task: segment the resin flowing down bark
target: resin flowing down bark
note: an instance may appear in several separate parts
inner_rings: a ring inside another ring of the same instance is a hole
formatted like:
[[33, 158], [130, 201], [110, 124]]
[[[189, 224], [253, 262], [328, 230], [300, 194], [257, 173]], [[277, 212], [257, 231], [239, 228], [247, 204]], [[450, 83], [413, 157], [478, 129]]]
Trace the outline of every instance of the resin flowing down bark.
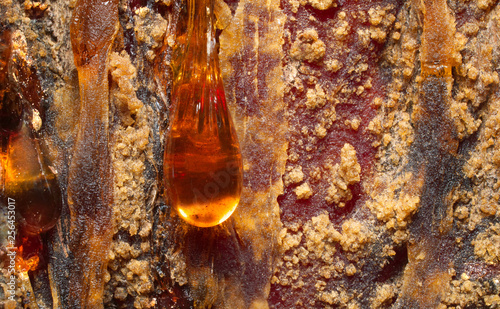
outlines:
[[[46, 266], [44, 259], [46, 251], [41, 236], [52, 229], [59, 220], [63, 202], [56, 172], [54, 168], [47, 148], [46, 131], [41, 129], [44, 118], [40, 103], [44, 96], [36, 70], [32, 65], [32, 59], [26, 53], [27, 44], [22, 32], [18, 30], [12, 32], [9, 27], [4, 28], [0, 22], [0, 208], [8, 206], [8, 220], [5, 225], [9, 228], [9, 246], [5, 249], [11, 257], [11, 266], [15, 267], [15, 273], [10, 271], [11, 276], [17, 274], [17, 283], [25, 297], [24, 303], [26, 307], [37, 307], [37, 300], [30, 278], [36, 276], [41, 268]], [[11, 292], [8, 300], [15, 303]]]
[[[448, 36], [449, 19], [438, 18], [433, 29], [445, 39], [433, 49], [422, 46], [423, 1], [382, 0], [374, 1], [343, 1], [217, 0], [228, 13], [221, 25], [221, 66], [228, 105], [236, 125], [245, 170], [240, 204], [229, 220], [215, 228], [197, 228], [183, 222], [157, 192], [161, 191], [164, 130], [173, 114], [165, 111], [172, 91], [171, 50], [176, 39], [173, 29], [186, 27], [176, 22], [184, 0], [151, 2], [136, 1], [120, 2], [119, 18], [121, 25], [110, 56], [110, 107], [111, 151], [114, 186], [114, 235], [110, 248], [103, 301], [106, 308], [194, 308], [267, 308], [310, 308], [391, 308], [399, 298], [401, 307], [436, 307], [465, 308], [494, 308], [498, 302], [499, 260], [497, 247], [500, 181], [500, 107], [498, 73], [500, 58], [500, 8], [497, 1], [447, 1], [456, 22], [454, 35]], [[34, 17], [31, 2], [3, 1], [0, 5], [0, 22], [27, 37], [27, 50], [47, 95], [40, 104], [48, 111], [43, 131], [63, 194], [66, 198], [68, 177], [79, 121], [79, 85], [71, 50], [68, 22], [77, 2], [46, 2], [50, 9]], [[29, 274], [39, 308], [78, 308], [68, 301], [70, 293], [77, 295], [69, 281], [77, 277], [75, 258], [68, 245], [77, 246], [70, 233], [71, 217], [66, 203], [60, 220], [53, 231], [44, 235], [49, 255], [41, 255], [40, 267]], [[432, 64], [438, 47], [460, 51], [462, 62], [452, 69], [453, 85], [450, 98], [447, 81], [441, 73], [422, 75], [420, 62]], [[442, 159], [438, 155], [448, 152], [446, 129], [456, 126], [459, 148]], [[145, 105], [138, 113], [127, 113], [135, 96]], [[465, 179], [455, 179], [450, 166], [459, 174], [463, 161]], [[453, 223], [449, 232], [448, 205], [453, 204]], [[18, 292], [16, 302], [20, 307], [27, 298]], [[427, 8], [430, 14], [441, 13], [441, 9]], [[9, 278], [0, 275], [0, 285], [4, 285]], [[451, 261], [451, 282], [446, 282]], [[9, 307], [0, 296], [0, 306]], [[442, 282], [442, 293], [434, 293]], [[43, 258], [50, 261], [43, 270]], [[427, 27], [424, 35], [433, 34]]]
[[74, 267], [69, 282], [70, 288], [69, 307], [103, 308], [104, 277], [112, 235], [112, 192], [113, 178], [111, 168], [111, 156], [109, 146], [109, 100], [108, 77], [108, 56], [118, 27], [118, 1], [80, 0], [74, 10], [70, 28], [74, 59], [78, 72], [80, 92], [80, 114], [76, 139], [68, 174], [68, 201], [71, 219], [69, 248], [73, 256]]
[[[8, 29], [2, 29], [0, 36], [0, 169], [0, 196], [6, 205], [8, 200], [13, 200], [16, 205], [16, 223], [18, 230], [18, 234], [35, 236], [53, 228], [59, 218], [62, 206], [61, 192], [56, 177], [56, 173], [49, 158], [45, 141], [40, 134], [35, 133], [40, 129], [42, 123], [40, 105], [42, 93], [37, 75], [24, 51], [26, 42], [19, 31], [12, 32]], [[17, 241], [20, 242], [21, 237], [17, 235]]]

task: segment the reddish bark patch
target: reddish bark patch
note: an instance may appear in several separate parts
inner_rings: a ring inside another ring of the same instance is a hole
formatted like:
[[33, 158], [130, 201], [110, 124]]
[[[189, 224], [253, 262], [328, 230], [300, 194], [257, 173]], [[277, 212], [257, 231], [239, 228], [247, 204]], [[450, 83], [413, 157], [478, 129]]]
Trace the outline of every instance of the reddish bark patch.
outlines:
[[[293, 72], [293, 68], [297, 69], [296, 76], [287, 79], [289, 91], [285, 91], [285, 101], [288, 106], [289, 142], [287, 172], [298, 167], [302, 167], [303, 181], [287, 183], [287, 174], [284, 175], [284, 193], [278, 200], [281, 212], [281, 220], [286, 228], [296, 223], [302, 226], [313, 217], [326, 212], [338, 231], [343, 222], [351, 217], [353, 212], [363, 205], [368, 196], [363, 188], [363, 184], [371, 179], [370, 175], [375, 162], [377, 149], [374, 143], [380, 138], [367, 129], [377, 113], [377, 107], [386, 97], [385, 87], [389, 80], [380, 64], [383, 49], [391, 35], [397, 13], [402, 5], [401, 1], [383, 1], [337, 2], [329, 9], [321, 11], [309, 5], [299, 6], [294, 14], [291, 2], [283, 1], [284, 11], [289, 17], [285, 26], [286, 37], [284, 48], [286, 56], [284, 60], [285, 72]], [[278, 283], [272, 284], [269, 301], [270, 308], [292, 308], [301, 305], [308, 308], [323, 308], [330, 300], [320, 299], [317, 286], [317, 273], [323, 265], [317, 258], [300, 264], [300, 272], [305, 284], [299, 289]], [[331, 171], [326, 167], [341, 163], [341, 150], [346, 143], [352, 145], [356, 152], [356, 158], [361, 168], [360, 182], [348, 185], [352, 198], [336, 203], [329, 203], [326, 198], [333, 181], [329, 175]], [[329, 291], [340, 285], [355, 295], [357, 290], [369, 294], [366, 277], [373, 276], [373, 282], [380, 276], [377, 264], [368, 262], [360, 269], [365, 275], [351, 277], [344, 275], [324, 280]], [[325, 92], [326, 102], [312, 107], [307, 94], [318, 94], [318, 87]], [[299, 200], [295, 189], [306, 181], [312, 191], [312, 196]], [[301, 35], [304, 42], [311, 45], [315, 54], [310, 57], [298, 55], [297, 46], [306, 51], [309, 46], [300, 46]], [[345, 252], [338, 245], [336, 259], [344, 261], [346, 266], [350, 263]], [[313, 47], [322, 45], [314, 42], [315, 36], [317, 32], [317, 41], [323, 42], [325, 47], [324, 57]], [[324, 114], [335, 109], [335, 119], [330, 125]], [[315, 29], [306, 34], [310, 37], [303, 38], [307, 29]], [[378, 20], [376, 12], [385, 11]], [[321, 134], [321, 126], [325, 126], [326, 134]], [[370, 305], [361, 299], [362, 307]]]

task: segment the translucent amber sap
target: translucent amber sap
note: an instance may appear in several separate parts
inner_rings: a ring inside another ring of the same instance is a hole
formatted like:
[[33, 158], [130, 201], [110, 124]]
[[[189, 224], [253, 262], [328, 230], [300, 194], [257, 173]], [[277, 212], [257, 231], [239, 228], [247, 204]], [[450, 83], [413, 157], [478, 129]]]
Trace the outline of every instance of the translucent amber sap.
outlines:
[[31, 235], [35, 235], [49, 230], [55, 225], [59, 217], [62, 207], [61, 192], [54, 172], [50, 169], [50, 165], [40, 142], [33, 134], [30, 127], [24, 123], [19, 133], [14, 133], [9, 136], [6, 149], [3, 149], [4, 156], [2, 160], [3, 172], [3, 184], [5, 197], [15, 200], [16, 211], [18, 215], [20, 227], [24, 233]]
[[16, 222], [20, 234], [33, 236], [51, 229], [57, 223], [62, 207], [62, 198], [56, 175], [50, 167], [51, 163], [44, 148], [43, 140], [37, 138], [31, 125], [32, 121], [28, 115], [34, 115], [32, 108], [37, 105], [36, 97], [38, 93], [34, 94], [38, 89], [36, 75], [30, 75], [31, 69], [22, 58], [13, 58], [12, 46], [11, 42], [12, 38], [11, 31], [0, 26], [0, 198], [2, 202], [9, 205], [9, 211], [14, 209], [10, 207], [15, 206]]
[[166, 194], [172, 205], [183, 219], [193, 225], [201, 227], [214, 226], [229, 218], [239, 203], [242, 185], [242, 163], [238, 140], [226, 103], [224, 90], [220, 74], [215, 36], [215, 20], [213, 10], [213, 2], [205, 0], [199, 1], [189, 0], [187, 6], [187, 30], [185, 48], [179, 59], [179, 63], [174, 63], [175, 77], [172, 94], [173, 107], [166, 139], [164, 162], [164, 169]]

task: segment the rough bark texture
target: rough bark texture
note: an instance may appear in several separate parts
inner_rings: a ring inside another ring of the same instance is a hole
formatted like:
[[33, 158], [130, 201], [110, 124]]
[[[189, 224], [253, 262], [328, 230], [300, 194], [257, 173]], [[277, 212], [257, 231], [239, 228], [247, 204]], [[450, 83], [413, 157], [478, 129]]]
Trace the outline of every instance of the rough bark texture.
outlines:
[[[227, 97], [241, 144], [244, 173], [244, 188], [241, 202], [231, 219], [215, 228], [195, 228], [184, 223], [164, 201], [162, 185], [163, 136], [169, 117], [171, 81], [170, 60], [175, 46], [177, 21], [184, 4], [179, 0], [122, 0], [119, 5], [119, 30], [109, 56], [109, 145], [114, 179], [111, 190], [114, 194], [112, 227], [105, 232], [112, 236], [102, 303], [107, 308], [500, 308], [500, 86], [500, 7], [496, 0], [458, 1], [422, 1], [264, 0], [216, 1], [222, 73]], [[17, 81], [1, 75], [3, 92], [17, 93], [43, 111], [40, 135], [45, 139], [66, 202], [57, 227], [42, 237], [39, 268], [29, 274], [39, 308], [69, 308], [75, 297], [68, 284], [79, 277], [73, 265], [75, 233], [93, 225], [89, 222], [73, 222], [68, 203], [68, 180], [80, 118], [80, 90], [70, 42], [69, 22], [76, 2], [0, 0], [0, 38], [16, 37], [11, 53], [24, 58], [22, 66], [35, 73]], [[4, 267], [0, 282], [0, 308], [22, 308], [34, 300], [19, 283], [15, 302], [6, 300], [9, 278]], [[5, 52], [9, 39], [0, 39], [0, 74], [11, 56]], [[6, 247], [8, 225], [1, 223], [0, 242]], [[8, 260], [3, 248], [0, 256], [6, 268]], [[6, 220], [2, 206], [0, 220]]]

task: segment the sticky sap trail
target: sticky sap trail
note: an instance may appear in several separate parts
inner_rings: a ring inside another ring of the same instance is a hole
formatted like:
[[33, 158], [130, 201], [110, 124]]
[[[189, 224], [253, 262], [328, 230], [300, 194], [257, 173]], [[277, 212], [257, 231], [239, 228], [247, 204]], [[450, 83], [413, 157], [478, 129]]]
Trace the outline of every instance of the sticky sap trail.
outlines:
[[423, 22], [422, 44], [420, 48], [421, 68], [421, 79], [417, 105], [414, 114], [415, 141], [412, 145], [410, 154], [414, 177], [420, 185], [420, 204], [418, 212], [414, 216], [410, 227], [411, 239], [408, 249], [408, 264], [405, 270], [401, 295], [396, 304], [396, 308], [434, 308], [438, 306], [445, 295], [451, 279], [452, 258], [454, 253], [453, 237], [448, 235], [451, 228], [452, 216], [449, 211], [453, 208], [448, 197], [459, 184], [463, 164], [457, 154], [459, 141], [455, 126], [450, 116], [449, 108], [451, 100], [452, 69], [458, 62], [454, 44], [455, 22], [444, 0], [430, 1], [423, 1]]
[[113, 178], [109, 145], [109, 129], [108, 56], [118, 27], [118, 1], [80, 0], [74, 10], [70, 27], [71, 39], [75, 62], [78, 72], [80, 91], [80, 115], [77, 134], [68, 174], [68, 201], [71, 219], [69, 248], [73, 255], [75, 267], [69, 279], [69, 301], [69, 307], [103, 308], [104, 277], [112, 235], [111, 220], [113, 199], [112, 194]]

